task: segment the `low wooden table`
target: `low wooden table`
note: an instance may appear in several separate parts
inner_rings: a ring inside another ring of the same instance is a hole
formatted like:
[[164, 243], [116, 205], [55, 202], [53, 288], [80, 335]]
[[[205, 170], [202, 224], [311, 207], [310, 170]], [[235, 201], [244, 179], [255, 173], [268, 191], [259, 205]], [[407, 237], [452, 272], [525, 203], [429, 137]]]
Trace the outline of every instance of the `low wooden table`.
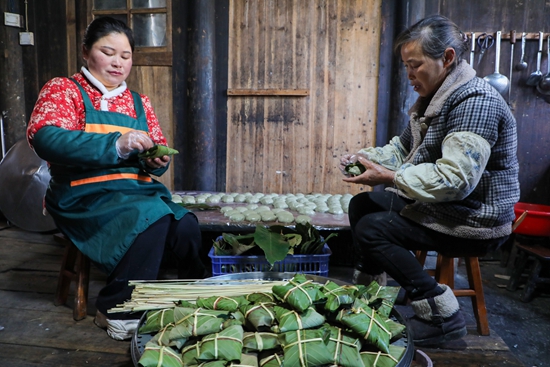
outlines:
[[[257, 224], [263, 224], [267, 226], [278, 224], [292, 227], [296, 222], [286, 224], [278, 222], [251, 222], [247, 221], [235, 222], [231, 221], [218, 210], [202, 210], [190, 209], [197, 216], [201, 230], [208, 231], [220, 231], [230, 232], [253, 231]], [[316, 213], [310, 216], [312, 220], [311, 224], [319, 230], [346, 231], [350, 229], [350, 225], [347, 213], [337, 215], [328, 213]], [[213, 207], [218, 206], [220, 207], [227, 206], [237, 207], [250, 205], [247, 203], [204, 203]], [[179, 195], [191, 195], [195, 196], [205, 192], [197, 191], [185, 191], [183, 192], [174, 192]], [[288, 209], [284, 209], [291, 212], [296, 217], [299, 213]]]
[[[354, 259], [352, 241], [348, 214], [346, 213], [336, 215], [328, 213], [316, 213], [310, 216], [312, 219], [311, 223], [313, 227], [320, 231], [322, 236], [327, 237], [329, 233], [336, 233], [339, 235], [330, 239], [328, 244], [332, 251], [331, 260], [331, 264], [346, 266], [354, 266]], [[203, 235], [203, 241], [209, 249], [213, 241], [222, 233], [227, 233], [244, 234], [254, 232], [257, 225], [263, 225], [267, 226], [276, 225], [284, 225], [288, 227], [295, 227], [295, 222], [286, 224], [278, 222], [250, 222], [248, 221], [236, 222], [231, 221], [218, 210], [202, 210], [190, 209], [198, 218], [200, 228]], [[228, 206], [236, 207], [250, 205], [247, 203], [206, 203], [206, 205], [223, 207]], [[202, 192], [196, 191], [191, 192], [175, 192], [180, 195], [198, 195]], [[289, 211], [296, 217], [299, 213], [288, 209], [284, 209]]]

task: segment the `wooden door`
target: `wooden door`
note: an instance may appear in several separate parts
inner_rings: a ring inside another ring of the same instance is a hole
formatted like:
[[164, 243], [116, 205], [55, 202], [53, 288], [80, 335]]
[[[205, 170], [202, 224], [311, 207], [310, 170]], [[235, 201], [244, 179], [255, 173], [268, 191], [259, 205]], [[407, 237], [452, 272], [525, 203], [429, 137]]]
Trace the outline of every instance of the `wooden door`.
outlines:
[[239, 191], [289, 193], [356, 193], [366, 186], [344, 184], [338, 166], [340, 155], [374, 144], [378, 78], [381, 0], [326, 0], [312, 1], [290, 0], [231, 0], [230, 4], [227, 157], [227, 191]]

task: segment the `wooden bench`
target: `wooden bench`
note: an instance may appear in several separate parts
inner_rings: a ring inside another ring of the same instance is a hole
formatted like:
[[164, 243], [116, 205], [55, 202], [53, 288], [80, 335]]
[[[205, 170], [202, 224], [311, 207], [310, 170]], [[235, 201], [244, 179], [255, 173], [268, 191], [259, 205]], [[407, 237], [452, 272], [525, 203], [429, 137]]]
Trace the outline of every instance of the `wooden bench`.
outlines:
[[[446, 256], [438, 253], [436, 265], [435, 269], [427, 269], [428, 273], [432, 275], [438, 283], [445, 284], [451, 288], [456, 297], [471, 297], [472, 305], [477, 325], [477, 329], [480, 335], [486, 336], [490, 335], [487, 312], [483, 290], [482, 279], [479, 264], [479, 258], [476, 256]], [[459, 289], [455, 288], [455, 258], [464, 258], [469, 287], [465, 289]], [[422, 266], [424, 266], [427, 254], [427, 251], [416, 251], [416, 257]]]
[[55, 241], [65, 246], [64, 254], [59, 275], [54, 304], [57, 306], [66, 304], [70, 287], [72, 281], [75, 281], [76, 285], [74, 298], [73, 313], [74, 320], [78, 321], [84, 319], [87, 315], [87, 306], [90, 266], [90, 262], [88, 258], [80, 252], [80, 250], [73, 244], [71, 240], [59, 233], [54, 235]]
[[524, 289], [520, 297], [521, 301], [526, 302], [530, 302], [533, 298], [537, 284], [542, 283], [550, 283], [550, 278], [540, 276], [540, 274], [544, 264], [550, 261], [550, 247], [545, 246], [544, 244], [526, 241], [525, 243], [520, 242], [522, 237], [517, 236], [514, 245], [517, 252], [517, 258], [512, 271], [507, 287], [508, 290], [515, 291], [519, 285], [520, 279], [526, 268], [529, 261], [533, 261], [531, 267], [528, 271], [529, 275]]

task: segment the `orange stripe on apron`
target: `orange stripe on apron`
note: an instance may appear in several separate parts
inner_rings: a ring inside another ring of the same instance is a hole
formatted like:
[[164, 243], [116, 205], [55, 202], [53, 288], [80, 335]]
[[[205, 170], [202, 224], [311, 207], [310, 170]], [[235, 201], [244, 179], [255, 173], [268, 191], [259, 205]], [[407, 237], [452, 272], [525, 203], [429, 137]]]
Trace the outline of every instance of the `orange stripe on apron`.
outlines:
[[152, 182], [152, 179], [150, 177], [131, 173], [117, 173], [115, 174], [111, 174], [94, 177], [71, 181], [71, 187], [78, 186], [86, 184], [103, 182], [115, 180], [128, 179], [132, 179], [140, 181], [148, 182]]
[[[124, 134], [130, 131], [137, 130], [134, 128], [130, 128], [116, 125], [102, 124], [93, 124], [87, 123], [85, 129], [86, 132], [97, 133], [107, 134], [110, 133], [119, 132], [122, 134]], [[139, 131], [146, 135], [150, 135], [148, 133], [144, 131]]]

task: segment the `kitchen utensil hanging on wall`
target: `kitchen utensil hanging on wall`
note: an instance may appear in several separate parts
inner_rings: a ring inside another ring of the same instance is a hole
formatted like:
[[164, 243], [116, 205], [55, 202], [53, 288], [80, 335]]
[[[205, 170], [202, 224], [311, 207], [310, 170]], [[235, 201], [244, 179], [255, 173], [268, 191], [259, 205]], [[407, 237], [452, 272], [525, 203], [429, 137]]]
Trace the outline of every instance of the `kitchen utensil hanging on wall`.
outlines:
[[488, 33], [483, 33], [477, 38], [477, 43], [480, 48], [480, 53], [478, 57], [477, 66], [479, 67], [481, 61], [484, 55], [488, 49], [492, 47], [495, 42], [494, 37], [491, 35], [486, 34]]
[[548, 96], [550, 95], [550, 34], [547, 39], [547, 71], [546, 75], [543, 76], [537, 85], [537, 91], [542, 94]]
[[516, 31], [511, 29], [510, 34], [510, 45], [511, 43], [510, 50], [510, 59], [509, 78], [508, 99], [508, 103], [510, 106], [511, 102], [512, 78], [513, 69], [514, 51], [514, 47], [516, 40]]
[[537, 56], [537, 69], [533, 72], [531, 74], [528, 78], [526, 82], [527, 86], [535, 86], [538, 84], [542, 77], [541, 66], [541, 62], [543, 46], [543, 32], [539, 32], [539, 48]]
[[472, 68], [474, 68], [474, 60], [476, 44], [475, 41], [475, 32], [471, 32], [471, 39], [470, 37], [471, 45], [470, 59], [469, 63]]
[[520, 61], [516, 66], [516, 70], [521, 71], [526, 69], [528, 65], [526, 61], [525, 60], [525, 51], [526, 37], [526, 33], [524, 32], [522, 32], [521, 47], [521, 56]]
[[501, 31], [496, 31], [496, 47], [495, 66], [494, 73], [483, 78], [490, 84], [504, 97], [507, 95], [509, 88], [509, 81], [507, 77], [499, 73], [500, 54], [501, 38]]

